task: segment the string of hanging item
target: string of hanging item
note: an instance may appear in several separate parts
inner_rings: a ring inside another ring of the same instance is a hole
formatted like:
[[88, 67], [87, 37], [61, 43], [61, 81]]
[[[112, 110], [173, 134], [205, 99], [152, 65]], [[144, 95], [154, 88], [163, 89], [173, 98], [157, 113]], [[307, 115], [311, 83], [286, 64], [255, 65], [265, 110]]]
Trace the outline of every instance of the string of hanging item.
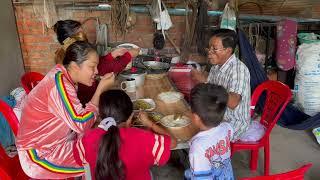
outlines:
[[114, 33], [115, 31], [116, 37], [119, 33], [120, 35], [124, 35], [127, 33], [127, 29], [126, 27], [129, 16], [130, 11], [129, 10], [129, 3], [124, 0], [112, 0], [111, 5], [112, 6], [111, 13], [111, 21], [113, 29]]
[[[186, 28], [183, 45], [182, 49], [182, 53], [181, 57], [182, 61], [186, 61], [188, 58], [190, 54], [190, 48], [194, 39], [195, 35], [195, 30], [198, 14], [198, 1], [192, 0], [187, 0], [185, 1], [186, 7]], [[191, 13], [190, 14], [189, 8], [191, 9]]]

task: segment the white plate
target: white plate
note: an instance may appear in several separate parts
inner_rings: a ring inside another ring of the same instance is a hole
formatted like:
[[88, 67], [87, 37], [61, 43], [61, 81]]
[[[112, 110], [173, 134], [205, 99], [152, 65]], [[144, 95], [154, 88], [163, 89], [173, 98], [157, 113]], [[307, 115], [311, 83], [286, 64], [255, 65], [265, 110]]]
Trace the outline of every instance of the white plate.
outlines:
[[[138, 99], [131, 102], [135, 103], [136, 101], [140, 101], [140, 100], [144, 101], [149, 104], [151, 105], [151, 107], [147, 109], [142, 109], [145, 111], [151, 111], [155, 109], [156, 105], [153, 99]], [[140, 111], [138, 109], [134, 109], [134, 111]]]
[[123, 47], [127, 48], [128, 47], [134, 48], [138, 48], [140, 47], [136, 45], [131, 43], [123, 43], [125, 44], [121, 44], [116, 47], [120, 48], [118, 47]]
[[166, 92], [163, 92], [159, 94], [158, 93], [158, 98], [164, 102], [167, 103], [174, 103], [182, 99], [183, 98], [183, 94], [178, 92], [170, 91]]
[[130, 43], [123, 43], [125, 44], [121, 44], [117, 46], [117, 48], [124, 47], [122, 48], [130, 49], [135, 48], [136, 49], [140, 48], [139, 55], [141, 55], [143, 53], [141, 48], [138, 46], [134, 44]]

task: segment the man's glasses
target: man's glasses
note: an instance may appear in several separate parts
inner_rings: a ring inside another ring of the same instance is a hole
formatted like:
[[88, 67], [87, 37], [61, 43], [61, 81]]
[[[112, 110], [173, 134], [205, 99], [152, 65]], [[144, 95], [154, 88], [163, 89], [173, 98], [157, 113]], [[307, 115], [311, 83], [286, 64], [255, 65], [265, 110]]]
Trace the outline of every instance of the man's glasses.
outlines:
[[209, 48], [205, 48], [206, 52], [209, 53], [215, 53], [219, 51], [225, 50], [227, 48], [214, 49], [216, 48], [211, 47]]

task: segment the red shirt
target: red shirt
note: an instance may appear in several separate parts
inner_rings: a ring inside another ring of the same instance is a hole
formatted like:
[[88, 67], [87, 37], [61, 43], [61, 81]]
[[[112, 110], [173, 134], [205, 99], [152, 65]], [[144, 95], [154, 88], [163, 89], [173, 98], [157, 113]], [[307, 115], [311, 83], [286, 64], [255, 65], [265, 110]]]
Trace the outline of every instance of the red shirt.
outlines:
[[[122, 56], [121, 56], [116, 59], [112, 57], [111, 53], [109, 53], [105, 56], [100, 57], [98, 67], [98, 74], [101, 76], [111, 72], [118, 73], [122, 71], [127, 65], [130, 62], [132, 57], [129, 52], [127, 52]], [[94, 82], [92, 86], [89, 87], [82, 84], [79, 84], [78, 89], [78, 99], [79, 97], [81, 103], [84, 104], [88, 103], [90, 101], [94, 94], [99, 83], [95, 82]]]
[[[124, 172], [127, 180], [151, 180], [150, 169], [153, 165], [163, 165], [169, 160], [170, 154], [170, 146], [171, 140], [169, 136], [165, 135], [161, 135], [155, 134], [150, 131], [145, 130], [137, 128], [120, 128], [120, 134], [121, 144], [119, 154], [120, 158], [126, 167]], [[100, 128], [96, 128], [87, 131], [81, 140], [83, 149], [82, 150], [81, 146], [74, 148], [74, 154], [76, 161], [79, 165], [84, 165], [80, 157], [84, 157], [85, 161], [89, 162], [92, 179], [94, 179], [94, 175], [95, 171], [96, 161], [98, 153], [100, 140], [105, 133], [108, 133]], [[84, 152], [80, 156], [79, 152]]]

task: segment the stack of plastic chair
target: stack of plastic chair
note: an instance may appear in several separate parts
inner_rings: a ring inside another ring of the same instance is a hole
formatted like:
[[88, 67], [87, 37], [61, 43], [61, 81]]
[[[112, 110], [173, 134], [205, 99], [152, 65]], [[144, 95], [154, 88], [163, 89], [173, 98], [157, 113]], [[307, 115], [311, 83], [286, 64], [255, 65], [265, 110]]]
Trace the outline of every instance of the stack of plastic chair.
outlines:
[[258, 141], [254, 142], [246, 142], [238, 141], [231, 144], [231, 153], [234, 154], [234, 152], [241, 150], [251, 150], [251, 156], [250, 169], [254, 172], [257, 168], [258, 156], [260, 148], [264, 148], [264, 175], [268, 175], [270, 167], [270, 134], [275, 124], [276, 124], [282, 113], [291, 99], [292, 94], [290, 88], [286, 85], [280, 82], [276, 81], [266, 81], [257, 87], [252, 95], [251, 102], [251, 118], [254, 114], [254, 110], [257, 103], [262, 94], [265, 98], [264, 106], [261, 117], [260, 123], [266, 127], [265, 135]]
[[[22, 180], [29, 179], [28, 177], [23, 171], [20, 164], [19, 158], [16, 154], [16, 156], [12, 158], [7, 155], [4, 149], [0, 146], [0, 179], [3, 180], [8, 180], [12, 179], [13, 180], [17, 179]], [[4, 101], [0, 100], [0, 111], [4, 117], [8, 122], [15, 136], [17, 135], [18, 127], [18, 120], [13, 111], [11, 107], [4, 102]]]
[[45, 76], [41, 74], [36, 72], [29, 72], [25, 73], [21, 78], [21, 82], [22, 86], [23, 87], [27, 94], [29, 94], [29, 93], [44, 77]]
[[303, 180], [304, 178], [304, 176], [307, 171], [312, 165], [313, 164], [308, 164], [303, 166], [298, 169], [291, 171], [283, 173], [273, 175], [265, 176], [260, 176], [248, 178], [242, 178], [239, 180]]

